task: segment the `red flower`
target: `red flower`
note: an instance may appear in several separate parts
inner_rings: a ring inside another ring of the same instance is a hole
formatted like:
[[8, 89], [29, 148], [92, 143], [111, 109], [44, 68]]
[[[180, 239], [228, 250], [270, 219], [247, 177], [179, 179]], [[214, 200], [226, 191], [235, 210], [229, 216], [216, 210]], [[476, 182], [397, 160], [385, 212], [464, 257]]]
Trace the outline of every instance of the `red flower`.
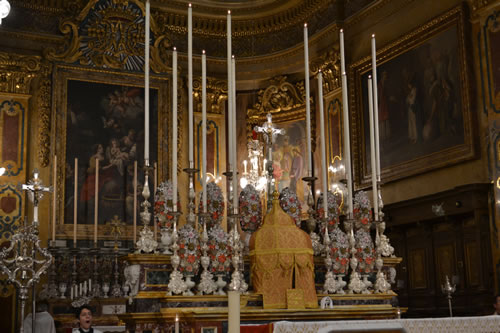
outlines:
[[194, 263], [196, 258], [195, 257], [195, 256], [191, 254], [189, 255], [188, 256], [187, 261], [192, 264], [193, 263]]
[[218, 258], [218, 260], [220, 263], [224, 263], [226, 261], [226, 257], [224, 255], [220, 255]]

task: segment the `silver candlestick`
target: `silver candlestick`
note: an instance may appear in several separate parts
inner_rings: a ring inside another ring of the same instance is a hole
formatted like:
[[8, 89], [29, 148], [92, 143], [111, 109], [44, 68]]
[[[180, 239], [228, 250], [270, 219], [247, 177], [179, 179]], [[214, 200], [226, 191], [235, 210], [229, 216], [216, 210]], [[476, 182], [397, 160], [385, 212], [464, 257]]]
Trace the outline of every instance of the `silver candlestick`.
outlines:
[[217, 285], [213, 279], [213, 275], [208, 268], [210, 264], [210, 258], [208, 255], [208, 235], [206, 227], [206, 222], [209, 217], [209, 213], [199, 213], [199, 221], [202, 220], [203, 222], [203, 230], [200, 236], [202, 254], [201, 259], [201, 264], [203, 269], [198, 286], [198, 295], [209, 294], [213, 294], [217, 289]]
[[139, 239], [136, 244], [138, 249], [137, 252], [150, 253], [155, 251], [159, 244], [154, 240], [154, 234], [149, 225], [151, 220], [151, 216], [150, 209], [151, 205], [149, 201], [150, 193], [149, 185], [148, 181], [149, 177], [149, 173], [154, 169], [149, 165], [149, 160], [146, 160], [144, 170], [145, 175], [144, 186], [142, 194], [144, 200], [141, 204], [142, 211], [140, 215], [143, 225], [140, 235]]
[[188, 174], [189, 181], [188, 186], [188, 211], [187, 215], [186, 220], [188, 224], [194, 226], [195, 224], [196, 219], [195, 206], [195, 199], [194, 180], [195, 174], [199, 172], [199, 170], [194, 168], [194, 162], [190, 162], [190, 164], [189, 168], [182, 170]]
[[456, 290], [456, 285], [454, 284], [452, 285], [447, 275], [446, 274], [445, 280], [445, 284], [441, 286], [442, 292], [447, 295], [448, 302], [449, 308], [450, 317], [453, 317], [452, 308], [452, 304], [451, 299], [452, 301], [452, 295]]
[[177, 252], [179, 248], [178, 241], [177, 223], [180, 213], [175, 211], [169, 214], [173, 215], [174, 220], [172, 237], [173, 241], [172, 249], [174, 254], [171, 257], [171, 263], [173, 268], [168, 285], [168, 295], [178, 294], [182, 294], [187, 288], [187, 287], [182, 274], [178, 269], [180, 262], [180, 258]]
[[240, 267], [241, 262], [242, 258], [241, 253], [243, 249], [243, 245], [241, 241], [237, 226], [238, 221], [240, 216], [238, 213], [237, 209], [234, 209], [234, 214], [232, 214], [228, 217], [232, 220], [232, 229], [229, 235], [229, 242], [233, 249], [232, 258], [231, 258], [234, 270], [231, 276], [231, 281], [229, 285], [229, 291], [237, 291], [243, 293], [247, 291], [248, 287], [247, 283], [245, 282], [243, 273]]

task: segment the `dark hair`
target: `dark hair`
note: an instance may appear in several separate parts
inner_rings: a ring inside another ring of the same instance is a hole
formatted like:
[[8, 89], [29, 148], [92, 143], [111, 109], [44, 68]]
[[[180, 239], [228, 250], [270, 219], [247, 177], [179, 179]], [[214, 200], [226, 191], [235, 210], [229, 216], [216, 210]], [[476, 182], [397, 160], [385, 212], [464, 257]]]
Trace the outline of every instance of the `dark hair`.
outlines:
[[88, 305], [86, 304], [81, 306], [75, 311], [75, 315], [78, 320], [80, 317], [81, 312], [85, 309], [89, 310], [92, 314], [93, 312], [93, 311], [91, 307]]

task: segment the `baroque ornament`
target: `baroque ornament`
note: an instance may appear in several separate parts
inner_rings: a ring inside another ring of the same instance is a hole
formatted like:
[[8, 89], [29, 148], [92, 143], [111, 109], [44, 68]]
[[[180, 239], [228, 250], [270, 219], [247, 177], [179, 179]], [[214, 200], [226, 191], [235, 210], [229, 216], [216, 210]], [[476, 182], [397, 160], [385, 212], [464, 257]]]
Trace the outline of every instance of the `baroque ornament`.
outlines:
[[[168, 213], [173, 212], [172, 206], [173, 194], [173, 188], [170, 180], [160, 183], [156, 190], [154, 207], [155, 221], [159, 227], [167, 228], [171, 229], [173, 225], [174, 220], [174, 216]], [[181, 205], [178, 199], [177, 206], [177, 211], [180, 211]], [[179, 198], [179, 195], [176, 196]]]
[[260, 195], [258, 191], [251, 185], [249, 184], [240, 192], [239, 201], [240, 217], [240, 221], [241, 227], [243, 231], [252, 233], [256, 231], [260, 226], [262, 222], [262, 205]]
[[285, 187], [281, 192], [279, 196], [279, 201], [280, 205], [284, 212], [285, 212], [292, 217], [296, 225], [300, 228], [301, 224], [301, 205], [296, 193], [289, 188]]
[[[224, 216], [224, 206], [225, 208], [224, 197], [222, 191], [218, 185], [214, 182], [207, 183], [207, 212], [209, 215], [206, 221], [206, 226], [209, 231], [213, 226], [220, 224]], [[203, 192], [200, 190], [199, 211], [203, 211], [203, 204], [202, 200]], [[200, 217], [200, 223], [203, 224], [205, 217]]]

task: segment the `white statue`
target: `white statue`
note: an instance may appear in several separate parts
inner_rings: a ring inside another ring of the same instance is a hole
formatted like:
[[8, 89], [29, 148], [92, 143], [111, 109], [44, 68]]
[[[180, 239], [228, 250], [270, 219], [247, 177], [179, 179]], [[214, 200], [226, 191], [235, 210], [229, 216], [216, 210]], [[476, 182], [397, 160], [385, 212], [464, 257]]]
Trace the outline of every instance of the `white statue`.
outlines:
[[125, 279], [126, 277], [125, 285], [127, 285], [130, 287], [129, 300], [138, 294], [140, 282], [139, 280], [140, 274], [140, 265], [135, 264], [137, 265], [130, 265], [125, 268], [124, 271]]

